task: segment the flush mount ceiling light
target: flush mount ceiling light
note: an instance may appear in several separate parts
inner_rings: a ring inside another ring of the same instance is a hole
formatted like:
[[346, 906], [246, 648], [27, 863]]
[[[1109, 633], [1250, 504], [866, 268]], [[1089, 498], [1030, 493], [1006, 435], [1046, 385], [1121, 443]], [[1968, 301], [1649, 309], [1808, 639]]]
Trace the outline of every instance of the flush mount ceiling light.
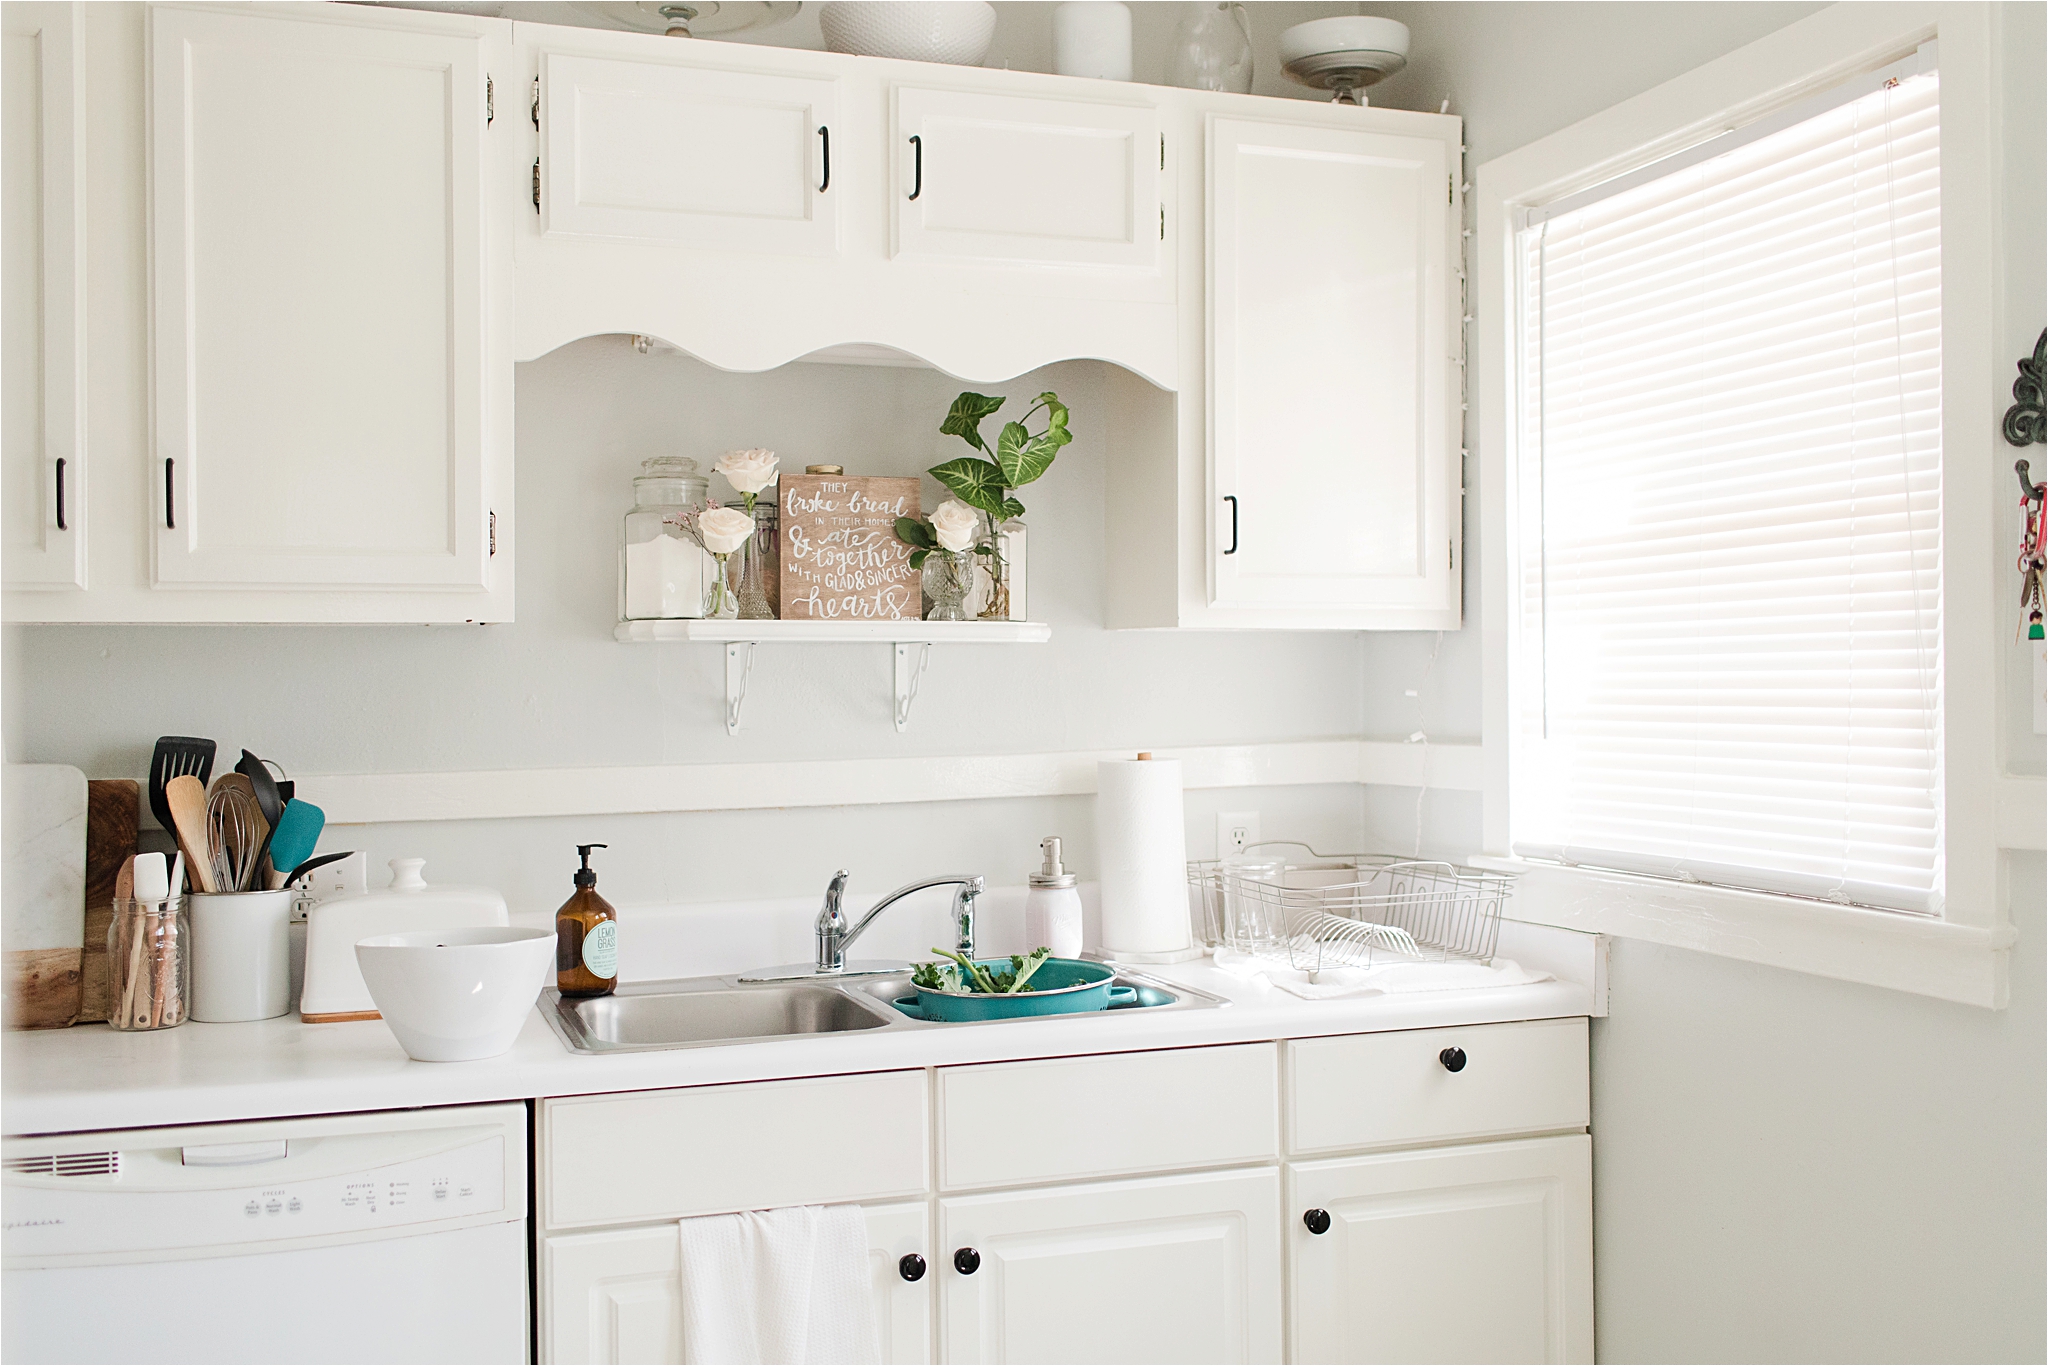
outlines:
[[1394, 20], [1365, 16], [1338, 16], [1301, 23], [1283, 31], [1278, 48], [1284, 69], [1291, 78], [1312, 88], [1332, 90], [1334, 103], [1365, 104], [1357, 92], [1406, 67], [1410, 33], [1406, 25]]
[[579, 10], [602, 18], [613, 25], [640, 31], [656, 31], [675, 37], [720, 35], [769, 26], [793, 18], [802, 8], [801, 0], [693, 0], [692, 4], [660, 0], [594, 0], [574, 6]]

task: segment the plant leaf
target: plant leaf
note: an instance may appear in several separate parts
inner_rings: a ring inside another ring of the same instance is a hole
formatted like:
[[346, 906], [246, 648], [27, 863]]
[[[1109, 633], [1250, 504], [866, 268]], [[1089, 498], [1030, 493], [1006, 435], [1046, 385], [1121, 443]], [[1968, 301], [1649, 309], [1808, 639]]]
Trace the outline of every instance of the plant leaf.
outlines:
[[921, 548], [912, 551], [908, 558], [909, 567], [915, 570], [920, 569], [932, 551], [928, 549]]
[[970, 506], [987, 513], [1000, 515], [1004, 506], [1004, 480], [1002, 471], [996, 464], [974, 457], [962, 457], [931, 468], [927, 472]]
[[1043, 404], [1047, 408], [1049, 429], [1063, 431], [1067, 428], [1069, 419], [1069, 409], [1060, 401], [1055, 393], [1048, 391], [1039, 395], [1033, 404]]
[[900, 541], [907, 545], [928, 549], [935, 548], [936, 542], [932, 529], [924, 521], [908, 517], [899, 517], [894, 524], [895, 534]]
[[964, 391], [954, 401], [940, 429], [942, 434], [959, 436], [978, 450], [987, 451], [978, 430], [981, 420], [1003, 407], [1005, 399], [999, 396], [988, 396]]
[[1004, 522], [1024, 516], [1026, 510], [1024, 505], [1019, 501], [1013, 498], [1006, 498], [998, 515], [999, 522]]

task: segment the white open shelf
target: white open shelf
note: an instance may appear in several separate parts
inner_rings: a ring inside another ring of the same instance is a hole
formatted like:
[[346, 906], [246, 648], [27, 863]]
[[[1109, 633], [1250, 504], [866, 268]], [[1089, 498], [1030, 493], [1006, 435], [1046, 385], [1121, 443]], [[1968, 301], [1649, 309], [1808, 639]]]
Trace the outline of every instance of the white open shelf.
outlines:
[[636, 643], [689, 641], [729, 643], [883, 643], [1040, 644], [1049, 641], [1050, 626], [1033, 622], [931, 621], [909, 619], [872, 621], [790, 620], [645, 620], [620, 622], [615, 631], [616, 641]]
[[619, 622], [614, 639], [628, 643], [696, 642], [721, 643], [726, 649], [725, 714], [727, 734], [737, 734], [757, 643], [880, 643], [894, 646], [893, 692], [895, 728], [902, 733], [906, 728], [934, 644], [1042, 644], [1050, 640], [1050, 625], [1033, 622], [933, 621], [908, 619], [869, 621], [791, 620], [644, 620]]

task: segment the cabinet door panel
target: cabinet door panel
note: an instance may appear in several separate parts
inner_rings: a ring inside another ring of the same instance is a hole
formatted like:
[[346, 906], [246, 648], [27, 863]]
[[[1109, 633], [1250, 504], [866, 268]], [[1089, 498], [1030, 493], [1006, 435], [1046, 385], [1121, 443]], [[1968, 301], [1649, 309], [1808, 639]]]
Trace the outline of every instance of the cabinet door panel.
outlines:
[[[1280, 1357], [1278, 1174], [1269, 1168], [944, 1199], [940, 1203], [942, 1353], [948, 1362], [1274, 1362]], [[960, 1248], [972, 1248], [981, 1258], [976, 1271], [964, 1275], [952, 1261]]]
[[4, 312], [5, 382], [0, 460], [5, 480], [0, 506], [4, 513], [5, 578], [9, 587], [74, 589], [85, 587], [83, 367], [83, 207], [73, 5], [20, 2], [5, 9], [1, 173], [4, 190], [4, 224], [0, 224], [5, 276], [0, 276], [0, 312]]
[[489, 555], [484, 485], [486, 256], [481, 212], [485, 81], [482, 38], [381, 30], [292, 18], [152, 9], [152, 258], [155, 305], [157, 583], [176, 585], [482, 589]]
[[[1303, 1362], [1577, 1362], [1593, 1360], [1590, 1138], [1577, 1135], [1290, 1165], [1288, 1170], [1293, 1359]], [[1311, 1208], [1328, 1212], [1331, 1225], [1323, 1235], [1312, 1234], [1302, 1217]]]
[[1038, 265], [1115, 267], [1128, 271], [1157, 271], [1161, 251], [1160, 138], [1157, 111], [1145, 106], [988, 95], [905, 86], [896, 89], [896, 253], [898, 257]]
[[1451, 187], [1447, 144], [1439, 139], [1211, 118], [1209, 134], [1211, 417], [1211, 601], [1217, 606], [1455, 608], [1456, 489], [1452, 301], [1446, 269]]
[[836, 195], [826, 179], [824, 161], [836, 101], [834, 81], [754, 72], [711, 71], [656, 63], [548, 54], [543, 57], [543, 122], [542, 197], [549, 234], [639, 239], [717, 248], [831, 254], [837, 246]]
[[[557, 1363], [665, 1363], [682, 1361], [682, 1306], [677, 1225], [665, 1224], [546, 1238], [542, 1244], [541, 1361]], [[881, 1361], [920, 1366], [931, 1361], [931, 1273], [917, 1283], [904, 1281], [896, 1263], [906, 1253], [915, 1252], [931, 1261], [928, 1204], [920, 1201], [864, 1208], [869, 1236]]]

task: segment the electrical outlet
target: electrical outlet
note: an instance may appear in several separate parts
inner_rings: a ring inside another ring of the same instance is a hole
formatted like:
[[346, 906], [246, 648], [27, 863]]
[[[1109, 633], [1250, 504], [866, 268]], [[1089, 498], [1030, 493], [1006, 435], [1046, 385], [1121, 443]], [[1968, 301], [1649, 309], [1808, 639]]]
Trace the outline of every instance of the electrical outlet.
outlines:
[[305, 875], [310, 898], [316, 902], [344, 895], [360, 895], [365, 893], [367, 860], [365, 854], [359, 851], [331, 863], [325, 864]]
[[1249, 846], [1260, 842], [1260, 813], [1256, 811], [1219, 813], [1216, 818], [1218, 857], [1228, 857], [1242, 852]]

